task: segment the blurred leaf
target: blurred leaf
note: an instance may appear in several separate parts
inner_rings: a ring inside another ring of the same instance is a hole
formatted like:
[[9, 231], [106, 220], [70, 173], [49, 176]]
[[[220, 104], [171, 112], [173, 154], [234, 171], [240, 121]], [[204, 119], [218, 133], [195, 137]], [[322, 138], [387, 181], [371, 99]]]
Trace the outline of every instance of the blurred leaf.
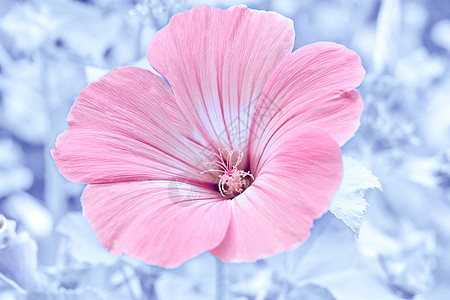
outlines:
[[290, 291], [287, 297], [287, 300], [300, 300], [298, 299], [305, 300], [336, 300], [336, 299], [328, 289], [318, 285], [314, 284], [307, 284], [299, 288], [296, 288]]
[[377, 74], [385, 71], [391, 71], [397, 60], [400, 54], [401, 37], [401, 24], [402, 18], [401, 11], [402, 13], [400, 0], [382, 0], [382, 2], [377, 21], [375, 38], [376, 38], [373, 55], [374, 70]]
[[28, 233], [21, 232], [16, 235], [15, 230], [15, 222], [7, 219], [0, 215], [1, 222], [0, 227], [0, 238], [3, 242], [0, 248], [0, 274], [15, 283], [23, 289], [28, 291], [32, 291], [38, 289], [40, 285], [40, 275], [37, 271], [37, 245], [35, 241], [29, 237]]
[[7, 14], [0, 19], [0, 30], [7, 34], [11, 39], [15, 52], [19, 52], [23, 51], [28, 54], [38, 51], [39, 46], [40, 47], [49, 40], [50, 36], [58, 27], [61, 23], [61, 19], [52, 16], [49, 7], [46, 3], [34, 1], [32, 2], [15, 5]]
[[117, 261], [117, 257], [114, 256], [101, 246], [86, 218], [79, 212], [72, 212], [63, 217], [57, 226], [56, 231], [60, 233], [68, 238], [68, 249], [67, 249], [72, 257], [79, 262], [89, 263], [93, 265], [99, 264], [112, 265]]
[[33, 181], [33, 174], [30, 169], [22, 166], [18, 166], [20, 167], [15, 167], [10, 169], [4, 170], [0, 169], [0, 197], [4, 197], [14, 193], [29, 189], [32, 185]]
[[[226, 266], [228, 270], [236, 272], [230, 272], [230, 281], [235, 280], [235, 283], [231, 284], [230, 289], [233, 295], [255, 298], [256, 299], [270, 299], [274, 298], [281, 292], [282, 284], [277, 284], [274, 280], [274, 273], [272, 269], [248, 264], [240, 264], [238, 269], [232, 265], [228, 264]], [[244, 278], [239, 276], [246, 271], [249, 271], [249, 267], [252, 267], [253, 272]]]
[[204, 254], [190, 260], [174, 270], [167, 271], [162, 273], [155, 283], [155, 290], [158, 300], [164, 300], [181, 299], [192, 300], [213, 299], [215, 292], [215, 276], [214, 272], [216, 263], [214, 258], [209, 254]]
[[356, 246], [356, 238], [352, 231], [342, 222], [336, 218], [333, 214], [327, 213], [320, 219], [315, 222], [311, 235], [305, 242], [296, 249], [284, 252], [264, 260], [283, 279], [291, 284], [295, 284], [307, 278], [311, 278], [338, 271], [347, 269], [358, 264], [361, 259], [359, 252]]
[[49, 235], [53, 229], [53, 218], [48, 209], [41, 204], [38, 199], [35, 198], [27, 193], [23, 192], [14, 194], [7, 198], [4, 203], [4, 208], [7, 213], [21, 223], [33, 237], [44, 237]]
[[381, 254], [379, 258], [382, 266], [392, 286], [401, 294], [406, 297], [411, 297], [417, 294], [427, 292], [434, 282], [433, 272], [436, 267], [437, 257], [437, 253], [436, 238], [433, 232], [429, 230], [417, 230], [412, 223], [404, 222], [401, 227], [400, 244], [402, 249], [397, 252], [385, 254]]
[[0, 119], [4, 122], [4, 126], [12, 133], [21, 139], [30, 143], [39, 144], [43, 143], [50, 128], [50, 121], [46, 113], [46, 102], [49, 99], [44, 99], [42, 85], [42, 76], [39, 63], [35, 62], [31, 62], [25, 59], [15, 61], [5, 70], [0, 78], [0, 87], [3, 93], [3, 105], [0, 111]]
[[0, 170], [1, 168], [6, 169], [8, 169], [21, 164], [21, 160], [23, 159], [23, 152], [19, 144], [15, 143], [12, 139], [0, 139]]
[[327, 288], [330, 293], [338, 300], [381, 300], [379, 299], [388, 300], [399, 300], [404, 299], [396, 295], [390, 290], [389, 290], [385, 284], [376, 273], [368, 270], [349, 269], [338, 272], [326, 274], [325, 275], [306, 281], [308, 282], [322, 286]]
[[448, 18], [439, 21], [435, 23], [431, 31], [431, 37], [434, 43], [435, 43], [446, 49], [449, 54], [450, 52], [450, 19]]
[[362, 228], [361, 236], [358, 240], [361, 250], [367, 257], [379, 262], [387, 280], [392, 288], [399, 294], [406, 298], [412, 298], [414, 295], [428, 291], [434, 281], [433, 274], [436, 264], [438, 253], [435, 234], [430, 230], [418, 230], [412, 222], [403, 220], [399, 220], [397, 224], [398, 229], [395, 235], [384, 232], [372, 224], [374, 222], [366, 222]]

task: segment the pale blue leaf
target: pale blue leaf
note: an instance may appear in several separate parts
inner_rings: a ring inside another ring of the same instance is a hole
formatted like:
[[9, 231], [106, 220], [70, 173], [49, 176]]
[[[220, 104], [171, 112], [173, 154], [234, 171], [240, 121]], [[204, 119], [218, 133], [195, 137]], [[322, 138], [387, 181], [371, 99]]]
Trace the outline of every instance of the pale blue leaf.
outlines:
[[182, 299], [191, 300], [214, 299], [215, 291], [215, 271], [216, 263], [215, 258], [208, 254], [204, 254], [192, 259], [176, 269], [169, 272], [163, 272], [161, 276], [155, 281], [155, 291], [158, 299], [163, 300]]
[[356, 238], [354, 234], [344, 223], [339, 220], [331, 213], [328, 213], [320, 219], [316, 221], [310, 237], [300, 246], [296, 249], [284, 252], [264, 260], [278, 275], [291, 284], [297, 284], [299, 281], [346, 269], [359, 264], [361, 258], [356, 243]]
[[328, 289], [324, 287], [314, 284], [307, 284], [299, 288], [292, 289], [289, 293], [287, 297], [287, 300], [300, 300], [298, 299], [305, 300], [336, 300], [336, 299]]
[[117, 260], [118, 258], [109, 253], [106, 249], [102, 247], [95, 235], [90, 225], [83, 215], [79, 212], [73, 212], [64, 216], [57, 226], [56, 231], [68, 238], [67, 239], [68, 246], [67, 248], [71, 256], [78, 261], [93, 264], [93, 265], [98, 264], [113, 265]]
[[29, 194], [24, 192], [16, 193], [10, 196], [4, 201], [3, 206], [5, 210], [5, 213], [17, 220], [33, 237], [45, 237], [50, 235], [53, 229], [53, 217], [47, 207], [43, 206], [38, 199]]
[[22, 289], [29, 291], [36, 290], [40, 287], [41, 283], [40, 275], [37, 270], [38, 263], [37, 258], [37, 252], [38, 250], [36, 242], [25, 232], [15, 233], [15, 227], [16, 223], [12, 220], [8, 220], [2, 215], [0, 215], [0, 270], [1, 278], [7, 278], [8, 283], [13, 282]]
[[360, 299], [369, 300], [401, 300], [402, 298], [394, 294], [385, 284], [378, 274], [374, 271], [354, 269], [350, 269], [334, 273], [324, 274], [325, 275], [313, 279], [307, 282], [326, 287], [337, 300], [362, 300]]
[[373, 59], [375, 72], [379, 73], [385, 71], [390, 71], [395, 64], [400, 54], [401, 28], [402, 14], [401, 5], [400, 0], [383, 0], [381, 6], [378, 16], [376, 30], [374, 51], [373, 54]]
[[385, 276], [393, 290], [407, 298], [410, 298], [417, 294], [427, 292], [434, 283], [434, 274], [439, 252], [436, 241], [436, 237], [433, 231], [417, 229], [413, 223], [402, 219], [398, 224], [395, 236], [382, 231], [374, 226], [373, 222], [366, 222], [362, 228], [361, 235], [358, 241], [361, 250], [366, 257], [379, 262]]
[[447, 18], [436, 22], [431, 31], [431, 37], [436, 44], [439, 45], [444, 48], [450, 53], [450, 19]]
[[330, 211], [338, 218], [340, 219], [358, 235], [364, 213], [368, 204], [364, 198], [364, 190], [371, 188], [377, 188], [381, 190], [381, 185], [376, 176], [375, 176], [361, 164], [352, 158], [347, 156], [343, 156], [344, 174], [340, 187], [333, 200], [330, 207]]
[[28, 189], [32, 186], [33, 180], [33, 174], [30, 169], [22, 166], [12, 168], [8, 169], [0, 169], [0, 197], [4, 197], [10, 194], [24, 190]]
[[[274, 282], [274, 273], [272, 269], [268, 268], [257, 268], [253, 267], [253, 271], [250, 275], [245, 278], [238, 278], [237, 282], [232, 284], [230, 287], [231, 292], [235, 295], [237, 295], [259, 299], [268, 299], [269, 296], [273, 298], [280, 293], [281, 285], [277, 286]], [[242, 265], [239, 269], [241, 272], [241, 274], [248, 270], [249, 265]], [[227, 269], [234, 266], [230, 265], [226, 265]], [[239, 270], [235, 267], [236, 271]]]

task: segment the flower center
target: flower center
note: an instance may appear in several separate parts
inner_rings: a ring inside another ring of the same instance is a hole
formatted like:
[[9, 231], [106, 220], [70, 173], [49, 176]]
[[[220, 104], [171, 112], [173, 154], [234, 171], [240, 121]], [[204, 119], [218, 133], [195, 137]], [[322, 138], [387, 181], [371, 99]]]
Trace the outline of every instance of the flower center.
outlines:
[[226, 148], [222, 150], [218, 149], [218, 153], [215, 153], [215, 161], [208, 163], [214, 166], [214, 168], [212, 168], [202, 172], [202, 173], [211, 172], [219, 172], [218, 178], [219, 176], [218, 188], [222, 196], [227, 197], [235, 197], [244, 191], [251, 184], [255, 177], [250, 172], [239, 169], [239, 164], [242, 162], [243, 154], [242, 150], [236, 149], [231, 150]]

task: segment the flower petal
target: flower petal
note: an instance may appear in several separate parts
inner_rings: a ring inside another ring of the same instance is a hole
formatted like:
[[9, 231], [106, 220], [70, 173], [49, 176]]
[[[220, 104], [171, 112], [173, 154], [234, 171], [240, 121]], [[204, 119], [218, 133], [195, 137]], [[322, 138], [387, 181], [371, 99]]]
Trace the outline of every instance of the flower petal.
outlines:
[[232, 216], [229, 229], [222, 243], [210, 252], [222, 260], [228, 262], [250, 262], [261, 258], [270, 256], [284, 250], [289, 250], [297, 246], [309, 236], [314, 221], [326, 212], [342, 178], [342, 164], [340, 148], [328, 134], [318, 129], [310, 128], [295, 130], [279, 143], [270, 143], [270, 152], [259, 170], [252, 171], [256, 179], [250, 187], [232, 201], [228, 202], [232, 211]]
[[71, 181], [82, 183], [97, 183], [174, 178], [174, 176], [200, 178], [202, 169], [197, 164], [201, 162], [200, 153], [203, 148], [196, 144], [190, 132], [191, 128], [186, 123], [174, 100], [169, 87], [162, 79], [147, 70], [134, 67], [116, 68], [97, 82], [92, 83], [80, 93], [68, 116], [69, 130], [60, 135], [52, 152], [56, 164], [62, 174]]
[[365, 73], [358, 55], [344, 46], [328, 42], [319, 42], [302, 47], [286, 57], [271, 76], [266, 85], [256, 110], [250, 137], [250, 147], [253, 157], [259, 157], [260, 152], [275, 133], [279, 138], [294, 128], [303, 127], [317, 127], [327, 132], [341, 145], [351, 138], [359, 126], [359, 119], [363, 108], [363, 104], [359, 94], [355, 89], [361, 82]]
[[238, 148], [246, 146], [252, 113], [255, 107], [253, 105], [259, 97], [266, 81], [283, 58], [292, 51], [294, 36], [293, 24], [291, 20], [273, 12], [264, 12], [248, 9], [244, 6], [231, 7], [225, 11], [207, 6], [196, 6], [191, 10], [175, 15], [167, 26], [157, 33], [150, 42], [147, 53], [151, 65], [170, 83], [177, 101], [184, 114], [197, 131], [205, 144], [218, 148]]
[[134, 258], [153, 264], [169, 268], [173, 268], [198, 255], [217, 246], [222, 240], [226, 232], [230, 218], [230, 208], [217, 192], [182, 183], [171, 181], [153, 181], [149, 182], [136, 182], [105, 184], [91, 184], [87, 186], [82, 196], [83, 213], [89, 221], [102, 245], [115, 255], [126, 254]]

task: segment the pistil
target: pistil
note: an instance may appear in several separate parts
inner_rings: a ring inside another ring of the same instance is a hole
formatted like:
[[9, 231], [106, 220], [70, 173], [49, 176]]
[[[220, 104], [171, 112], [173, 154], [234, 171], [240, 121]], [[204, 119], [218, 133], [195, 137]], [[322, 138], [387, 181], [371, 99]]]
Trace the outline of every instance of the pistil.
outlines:
[[207, 164], [215, 166], [201, 173], [212, 172], [218, 172], [219, 181], [218, 186], [219, 191], [223, 197], [236, 196], [244, 191], [251, 183], [254, 179], [254, 177], [250, 172], [239, 169], [239, 165], [242, 161], [244, 153], [239, 149], [234, 149], [232, 150], [224, 148], [226, 149], [218, 149], [218, 153], [214, 153], [216, 160]]

